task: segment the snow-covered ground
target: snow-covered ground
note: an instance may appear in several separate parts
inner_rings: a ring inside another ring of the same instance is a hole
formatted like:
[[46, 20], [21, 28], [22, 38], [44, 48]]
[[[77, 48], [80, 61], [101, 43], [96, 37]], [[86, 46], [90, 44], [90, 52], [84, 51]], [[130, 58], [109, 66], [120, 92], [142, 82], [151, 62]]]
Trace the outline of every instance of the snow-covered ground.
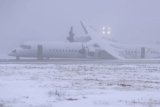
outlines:
[[160, 64], [99, 64], [0, 64], [0, 107], [83, 107], [143, 107], [160, 107]]

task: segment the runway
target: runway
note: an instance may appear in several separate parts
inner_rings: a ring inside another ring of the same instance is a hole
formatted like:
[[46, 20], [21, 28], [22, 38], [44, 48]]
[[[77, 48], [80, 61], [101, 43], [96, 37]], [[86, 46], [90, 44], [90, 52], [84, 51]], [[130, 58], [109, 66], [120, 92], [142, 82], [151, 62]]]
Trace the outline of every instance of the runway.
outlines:
[[29, 59], [23, 59], [19, 60], [11, 59], [0, 59], [0, 64], [160, 64], [160, 59], [154, 60], [156, 59], [136, 59], [132, 60], [134, 59], [126, 60], [114, 60], [98, 59], [52, 59], [48, 60], [44, 59], [46, 60]]

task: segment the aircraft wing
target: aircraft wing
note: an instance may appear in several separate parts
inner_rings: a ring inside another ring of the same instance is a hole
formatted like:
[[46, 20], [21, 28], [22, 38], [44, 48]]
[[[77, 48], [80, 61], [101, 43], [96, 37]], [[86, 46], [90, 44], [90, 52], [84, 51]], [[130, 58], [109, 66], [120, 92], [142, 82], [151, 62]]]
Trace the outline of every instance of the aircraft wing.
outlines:
[[117, 59], [124, 59], [119, 55], [118, 51], [115, 50], [111, 45], [111, 41], [104, 39], [103, 36], [96, 32], [88, 26], [86, 26], [88, 27], [84, 26], [84, 24], [81, 22], [83, 26], [82, 27], [84, 28], [85, 27], [85, 30], [87, 30], [87, 36], [88, 34], [91, 38], [91, 40], [87, 43], [90, 44], [94, 44], [92, 45], [96, 44], [104, 50], [114, 58]]
[[93, 44], [97, 44], [98, 45], [109, 54], [114, 58], [117, 59], [124, 59], [119, 55], [118, 51], [117, 51], [114, 49], [113, 48], [109, 43], [106, 43], [108, 42], [104, 39], [100, 37], [97, 37], [98, 35], [93, 36], [93, 33], [92, 36], [92, 40], [87, 43]]

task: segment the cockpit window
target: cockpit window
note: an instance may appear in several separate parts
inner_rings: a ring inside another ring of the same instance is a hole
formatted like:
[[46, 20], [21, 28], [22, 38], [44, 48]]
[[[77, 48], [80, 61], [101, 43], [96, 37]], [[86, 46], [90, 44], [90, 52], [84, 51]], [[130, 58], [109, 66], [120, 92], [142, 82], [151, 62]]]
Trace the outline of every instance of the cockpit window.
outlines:
[[21, 45], [20, 47], [24, 49], [31, 49], [31, 46], [29, 45]]

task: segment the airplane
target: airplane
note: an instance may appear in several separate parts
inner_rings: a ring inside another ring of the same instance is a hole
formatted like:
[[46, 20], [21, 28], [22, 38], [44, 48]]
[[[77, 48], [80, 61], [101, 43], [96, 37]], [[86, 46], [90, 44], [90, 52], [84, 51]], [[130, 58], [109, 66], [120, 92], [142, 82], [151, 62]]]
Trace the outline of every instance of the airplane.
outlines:
[[54, 58], [75, 58], [92, 59], [104, 59], [102, 58], [112, 59], [112, 56], [110, 55], [106, 55], [106, 51], [105, 53], [101, 48], [100, 49], [97, 45], [93, 44], [75, 43], [63, 42], [29, 42], [21, 45], [17, 48], [13, 50], [9, 53], [9, 56], [13, 56], [16, 57], [17, 60], [20, 60], [21, 57], [26, 58], [37, 58], [39, 60]]
[[53, 58], [82, 58], [89, 59], [87, 58], [106, 59], [108, 60], [113, 59], [121, 59], [119, 60], [128, 59], [155, 59], [160, 58], [160, 48], [156, 45], [151, 46], [145, 45], [130, 45], [122, 44], [115, 42], [111, 41], [100, 35], [100, 34], [89, 27], [85, 25], [81, 22], [81, 25], [86, 35], [86, 37], [80, 37], [83, 39], [75, 39], [75, 35], [73, 32], [73, 27], [71, 27], [71, 29], [69, 33], [69, 37], [66, 39], [70, 42], [32, 42], [24, 44], [23, 44], [19, 47], [15, 49], [11, 52], [10, 51], [9, 56], [14, 56], [18, 61], [21, 57], [28, 58], [36, 58], [39, 60], [43, 60], [44, 58], [48, 59]]
[[92, 43], [88, 43], [88, 41], [92, 41], [91, 36], [88, 35], [88, 32], [82, 22], [81, 21], [81, 25], [87, 36], [83, 36], [78, 38], [75, 38], [75, 34], [73, 32], [73, 28], [72, 26], [69, 33], [69, 37], [67, 37], [67, 40], [70, 42], [29, 42], [21, 45], [17, 48], [11, 51], [8, 55], [11, 56], [16, 57], [17, 60], [20, 60], [21, 57], [26, 58], [36, 58], [39, 60], [54, 58], [77, 58], [94, 59], [117, 59], [117, 58], [109, 53], [108, 53], [99, 47], [98, 44]]

